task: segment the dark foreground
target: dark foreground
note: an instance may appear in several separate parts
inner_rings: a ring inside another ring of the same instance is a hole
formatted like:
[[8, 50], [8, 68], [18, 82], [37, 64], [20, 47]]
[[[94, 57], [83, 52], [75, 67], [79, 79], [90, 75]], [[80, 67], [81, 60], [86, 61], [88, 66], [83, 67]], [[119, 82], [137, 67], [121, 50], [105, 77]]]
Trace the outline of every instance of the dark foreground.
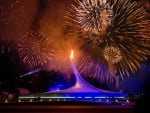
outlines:
[[1, 103], [0, 108], [0, 112], [3, 113], [134, 113], [134, 106], [130, 105], [129, 106], [123, 105], [114, 105], [96, 104], [91, 103], [75, 102], [57, 102], [47, 103], [39, 102], [41, 103], [34, 102], [30, 102], [28, 103]]

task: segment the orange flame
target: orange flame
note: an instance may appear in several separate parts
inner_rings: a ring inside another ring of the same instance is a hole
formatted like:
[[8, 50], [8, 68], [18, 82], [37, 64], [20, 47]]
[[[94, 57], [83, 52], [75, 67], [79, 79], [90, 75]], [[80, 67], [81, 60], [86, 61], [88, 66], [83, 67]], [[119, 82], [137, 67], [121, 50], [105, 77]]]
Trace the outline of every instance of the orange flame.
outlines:
[[73, 59], [74, 55], [74, 51], [72, 50], [71, 49], [70, 58]]

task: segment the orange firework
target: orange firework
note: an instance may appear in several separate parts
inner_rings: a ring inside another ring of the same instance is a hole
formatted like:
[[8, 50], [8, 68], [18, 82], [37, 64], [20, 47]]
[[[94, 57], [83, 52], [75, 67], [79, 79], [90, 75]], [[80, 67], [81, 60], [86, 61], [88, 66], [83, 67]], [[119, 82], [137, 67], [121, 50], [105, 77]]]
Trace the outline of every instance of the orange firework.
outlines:
[[[102, 64], [105, 66], [112, 62], [114, 68], [115, 67], [116, 71], [122, 79], [126, 76], [129, 76], [134, 73], [140, 68], [143, 61], [147, 60], [150, 54], [150, 21], [146, 17], [147, 13], [144, 8], [138, 5], [137, 2], [131, 2], [131, 0], [75, 0], [75, 2], [69, 7], [69, 11], [67, 11], [65, 17], [66, 21], [66, 25], [69, 26], [71, 32], [78, 33], [77, 39], [83, 40], [82, 50], [86, 53], [86, 57], [89, 56], [93, 61], [85, 61], [79, 64], [83, 65], [87, 63], [91, 68], [95, 63], [92, 65], [90, 64], [94, 61], [97, 64]], [[100, 73], [95, 73], [94, 77], [99, 76], [101, 77], [103, 73], [99, 72]], [[90, 68], [83, 68], [79, 71], [86, 71], [91, 70]], [[81, 58], [85, 55], [83, 54]]]
[[46, 36], [39, 32], [30, 32], [23, 36], [23, 38], [21, 38], [19, 43], [18, 46], [18, 50], [20, 57], [23, 61], [23, 62], [28, 64], [32, 66], [40, 66], [46, 63], [51, 60], [52, 57], [54, 53], [54, 48], [53, 44], [51, 40], [45, 37]]

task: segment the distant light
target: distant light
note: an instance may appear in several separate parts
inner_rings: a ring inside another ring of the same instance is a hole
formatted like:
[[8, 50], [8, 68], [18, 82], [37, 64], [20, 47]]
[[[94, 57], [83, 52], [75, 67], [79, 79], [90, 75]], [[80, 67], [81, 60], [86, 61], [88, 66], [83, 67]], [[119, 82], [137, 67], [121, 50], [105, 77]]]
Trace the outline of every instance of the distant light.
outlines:
[[19, 98], [18, 102], [20, 103], [21, 101]]
[[105, 100], [108, 102], [109, 102], [109, 99]]
[[129, 103], [130, 102], [127, 98], [126, 102]]
[[117, 99], [114, 101], [118, 103], [119, 102]]
[[30, 102], [33, 102], [32, 98], [31, 100], [30, 98]]
[[8, 100], [6, 98], [5, 103], [8, 103]]

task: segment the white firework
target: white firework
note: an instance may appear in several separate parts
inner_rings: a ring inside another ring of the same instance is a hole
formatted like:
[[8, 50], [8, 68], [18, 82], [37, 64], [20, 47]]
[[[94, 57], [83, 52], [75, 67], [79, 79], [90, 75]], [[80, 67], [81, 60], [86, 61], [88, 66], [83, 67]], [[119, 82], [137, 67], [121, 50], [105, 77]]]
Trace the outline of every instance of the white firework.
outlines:
[[76, 14], [76, 17], [81, 28], [84, 32], [88, 32], [96, 34], [103, 34], [105, 33], [107, 28], [111, 23], [111, 21], [113, 17], [113, 11], [111, 7], [107, 1], [105, 0], [81, 0], [83, 1], [78, 1], [78, 6], [74, 6]]

